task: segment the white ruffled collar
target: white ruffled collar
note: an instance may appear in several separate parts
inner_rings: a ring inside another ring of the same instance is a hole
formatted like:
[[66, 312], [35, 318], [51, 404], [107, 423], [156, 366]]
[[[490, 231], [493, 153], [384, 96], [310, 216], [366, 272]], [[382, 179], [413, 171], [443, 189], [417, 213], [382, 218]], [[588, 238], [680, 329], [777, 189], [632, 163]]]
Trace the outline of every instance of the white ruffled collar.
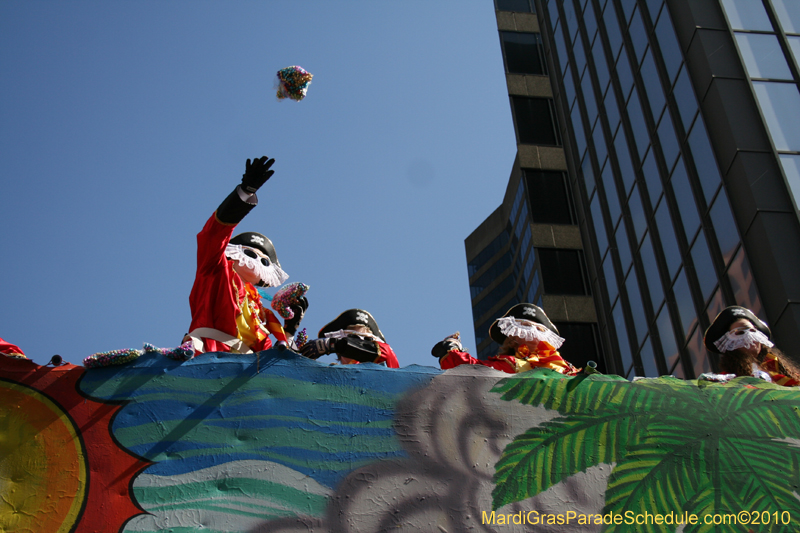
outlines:
[[543, 341], [547, 343], [555, 349], [558, 350], [565, 340], [552, 331], [548, 329], [543, 325], [526, 320], [519, 320], [511, 316], [499, 318], [497, 322], [501, 332], [508, 337], [516, 337], [528, 341]]

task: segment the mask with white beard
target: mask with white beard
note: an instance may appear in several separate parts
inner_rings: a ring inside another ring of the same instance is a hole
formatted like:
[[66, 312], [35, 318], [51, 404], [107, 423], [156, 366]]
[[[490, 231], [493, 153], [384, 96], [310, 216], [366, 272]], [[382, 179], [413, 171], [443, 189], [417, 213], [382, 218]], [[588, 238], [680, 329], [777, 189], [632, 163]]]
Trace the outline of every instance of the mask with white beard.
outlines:
[[254, 248], [241, 245], [229, 244], [226, 247], [225, 254], [227, 258], [233, 261], [233, 268], [236, 273], [246, 281], [254, 285], [277, 287], [284, 283], [289, 277], [281, 268], [278, 264], [273, 262]]

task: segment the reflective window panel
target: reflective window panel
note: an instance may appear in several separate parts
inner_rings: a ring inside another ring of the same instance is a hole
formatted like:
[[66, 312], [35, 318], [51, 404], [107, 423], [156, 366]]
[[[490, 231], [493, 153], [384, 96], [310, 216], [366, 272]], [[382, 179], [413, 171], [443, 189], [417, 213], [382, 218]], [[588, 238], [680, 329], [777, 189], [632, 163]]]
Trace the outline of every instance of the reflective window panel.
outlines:
[[716, 317], [726, 306], [725, 306], [721, 291], [722, 290], [718, 289], [710, 301], [707, 308], [706, 312], [709, 323], [712, 323]]
[[744, 253], [744, 248], [740, 248], [730, 265], [728, 272], [728, 278], [733, 289], [735, 302], [738, 305], [748, 308], [755, 314], [761, 318], [765, 318], [755, 282], [752, 275], [749, 265]]
[[693, 328], [697, 321], [695, 310], [691, 294], [687, 280], [685, 270], [682, 269], [677, 278], [673, 287], [673, 291], [681, 320], [682, 326], [682, 330], [687, 333]]
[[711, 366], [708, 353], [703, 342], [703, 333], [702, 328], [698, 327], [693, 333], [687, 345], [687, 350], [689, 353], [690, 358], [695, 377], [707, 372], [711, 372]]
[[657, 166], [653, 150], [651, 149], [645, 157], [642, 167], [642, 173], [644, 177], [650, 200], [652, 206], [657, 205], [658, 200], [662, 192], [663, 188]]
[[[531, 217], [534, 223], [545, 224], [573, 224], [573, 219], [570, 198], [565, 177], [563, 172], [551, 171], [525, 170], [524, 173], [528, 191], [531, 210]], [[592, 183], [591, 176], [587, 177], [587, 186]]]
[[609, 297], [609, 302], [613, 304], [617, 296], [618, 291], [617, 284], [617, 279], [615, 274], [615, 270], [613, 266], [612, 254], [607, 254], [603, 263], [603, 270]]
[[637, 344], [641, 343], [648, 332], [646, 315], [644, 311], [645, 307], [640, 292], [635, 269], [631, 269], [625, 284], [632, 316], [634, 322]]
[[696, 206], [693, 194], [685, 167], [680, 159], [674, 170], [670, 181], [680, 213], [685, 232], [686, 238], [690, 242], [700, 226], [700, 218]]
[[657, 122], [665, 106], [666, 101], [654, 60], [651, 51], [648, 51], [643, 60], [640, 73], [642, 77], [653, 116], [655, 121]]
[[800, 33], [800, 3], [796, 0], [771, 0], [783, 30], [787, 33]]
[[506, 71], [515, 74], [538, 74], [543, 75], [547, 74], [545, 63], [542, 59], [541, 48], [541, 37], [539, 33], [522, 33], [501, 31], [500, 34], [506, 66]]
[[[534, 12], [532, 0], [495, 0], [495, 6], [497, 11], [508, 11], [526, 13], [532, 13]], [[555, 9], [554, 5], [551, 9]]]
[[663, 306], [656, 320], [657, 327], [661, 342], [662, 348], [667, 364], [667, 368], [672, 368], [679, 359], [679, 353], [672, 326], [672, 323], [667, 306]]
[[611, 164], [606, 166], [601, 175], [603, 185], [608, 209], [612, 226], [614, 228], [621, 214], [621, 209]]
[[656, 259], [652, 245], [650, 235], [645, 236], [640, 249], [640, 255], [648, 287], [650, 293], [650, 297], [656, 310], [661, 305], [664, 295], [657, 264]]
[[679, 144], [673, 125], [669, 111], [668, 109], [662, 117], [658, 129], [658, 136], [667, 168], [671, 169], [680, 151]]
[[670, 280], [674, 279], [676, 273], [682, 262], [682, 258], [666, 201], [663, 197], [655, 212], [654, 218], [657, 226], [661, 244], [668, 268]]
[[637, 247], [640, 242], [647, 228], [647, 223], [642, 203], [638, 186], [635, 185], [628, 202], [628, 206], [634, 230]]
[[520, 144], [560, 145], [553, 119], [552, 106], [552, 100], [544, 98], [512, 97], [516, 127]]
[[633, 361], [626, 327], [624, 322], [624, 318], [622, 310], [622, 306], [619, 301], [612, 311], [612, 315], [616, 332], [622, 363], [622, 367], [626, 372], [631, 365]]
[[698, 110], [697, 103], [694, 92], [685, 67], [683, 67], [674, 85], [673, 92], [674, 96], [679, 109], [681, 120], [685, 131], [689, 130], [693, 122]]
[[782, 154], [780, 156], [780, 160], [791, 191], [795, 201], [795, 206], [796, 208], [800, 207], [800, 155]]
[[[722, 187], [710, 210], [710, 215], [724, 263], [727, 265], [733, 256], [740, 241], [739, 234], [730, 208], [724, 188]], [[800, 180], [797, 185], [800, 186]]]
[[753, 82], [754, 89], [765, 120], [777, 151], [800, 151], [800, 112], [800, 93], [796, 85], [792, 83], [758, 82]]
[[690, 252], [694, 266], [695, 272], [699, 282], [704, 303], [709, 299], [718, 281], [706, 239], [702, 230], [691, 247]]
[[537, 248], [545, 293], [550, 294], [573, 295], [586, 295], [587, 289], [584, 280], [581, 252], [577, 250], [567, 250], [561, 249]]
[[595, 195], [595, 196], [591, 203], [590, 207], [592, 216], [592, 220], [596, 237], [596, 240], [600, 257], [602, 257], [608, 246], [608, 240], [606, 231], [602, 216], [599, 195]]
[[756, 78], [791, 80], [792, 75], [776, 35], [760, 34], [736, 33], [736, 39], [749, 77]]
[[696, 170], [706, 200], [709, 204], [720, 184], [721, 180], [715, 157], [713, 153], [703, 121], [701, 116], [698, 116], [688, 138], [688, 142], [690, 146]]
[[603, 362], [598, 349], [596, 325], [588, 323], [560, 322], [554, 323], [561, 337], [566, 339], [559, 352], [564, 358], [575, 366], [581, 368], [585, 367], [588, 361], [595, 361], [598, 365], [598, 371]]
[[651, 345], [651, 339], [648, 337], [642, 346], [639, 355], [644, 371], [644, 376], [649, 377], [658, 377], [659, 373], [652, 346]]
[[726, 13], [732, 29], [737, 30], [750, 30], [773, 31], [773, 29], [762, 2], [758, 0], [722, 0], [722, 4]]

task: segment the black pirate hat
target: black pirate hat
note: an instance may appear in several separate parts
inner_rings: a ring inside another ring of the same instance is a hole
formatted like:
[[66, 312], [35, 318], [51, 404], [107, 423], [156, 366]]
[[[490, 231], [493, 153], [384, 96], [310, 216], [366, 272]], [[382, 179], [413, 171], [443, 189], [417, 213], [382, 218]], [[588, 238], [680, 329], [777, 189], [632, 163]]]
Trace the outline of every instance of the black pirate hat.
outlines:
[[765, 335], [767, 339], [771, 339], [771, 332], [768, 326], [751, 311], [745, 307], [737, 306], [730, 306], [719, 313], [706, 331], [704, 337], [704, 344], [709, 351], [720, 354], [721, 353], [714, 344], [728, 332], [731, 325], [738, 319], [746, 319], [750, 321], [756, 329]]
[[331, 333], [342, 330], [345, 330], [354, 325], [361, 325], [365, 326], [377, 337], [385, 342], [385, 339], [376, 322], [372, 315], [367, 311], [360, 309], [350, 309], [342, 313], [333, 320], [321, 328], [318, 335], [319, 338], [324, 337], [326, 333]]
[[[540, 324], [544, 326], [558, 336], [559, 332], [555, 327], [541, 308], [533, 304], [527, 303], [520, 303], [509, 309], [501, 318], [507, 317], [511, 317], [522, 320], [526, 320]], [[499, 319], [494, 321], [489, 330], [489, 334], [492, 340], [502, 345], [506, 341], [506, 336], [502, 333], [498, 323]]]
[[229, 242], [234, 245], [240, 245], [258, 249], [268, 257], [272, 263], [277, 264], [280, 268], [280, 264], [274, 246], [270, 239], [262, 234], [255, 232], [245, 232], [239, 234], [231, 239]]

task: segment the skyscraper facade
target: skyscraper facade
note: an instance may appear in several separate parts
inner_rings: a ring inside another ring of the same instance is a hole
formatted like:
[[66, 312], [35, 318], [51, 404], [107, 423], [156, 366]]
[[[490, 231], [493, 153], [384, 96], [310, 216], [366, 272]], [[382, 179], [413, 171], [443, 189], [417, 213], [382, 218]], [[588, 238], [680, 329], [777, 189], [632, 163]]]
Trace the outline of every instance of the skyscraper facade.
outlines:
[[[716, 368], [717, 361], [703, 348], [703, 332], [719, 311], [731, 304], [745, 305], [770, 324], [776, 344], [790, 355], [800, 354], [800, 220], [797, 209], [800, 198], [800, 2], [786, 0], [497, 0], [495, 5], [519, 150], [508, 188], [518, 175], [532, 220], [541, 205], [553, 206], [552, 180], [529, 180], [526, 152], [559, 150], [563, 157], [564, 183], [572, 221], [551, 222], [553, 227], [580, 235], [581, 283], [594, 308], [597, 350], [608, 370], [628, 377], [670, 374], [688, 378]], [[502, 207], [466, 240], [471, 275], [483, 267], [478, 254], [488, 249], [479, 238], [495, 216], [514, 229], [510, 210]], [[540, 260], [530, 277], [539, 277], [542, 303], [558, 293], [547, 291], [548, 273]], [[541, 137], [551, 123], [556, 127], [552, 137]], [[567, 270], [560, 269], [548, 276], [567, 277]], [[550, 123], [540, 122], [548, 105]], [[470, 277], [473, 297], [480, 286]], [[481, 317], [474, 313], [478, 336]], [[535, 243], [531, 253], [541, 256]]]
[[499, 347], [488, 337], [489, 325], [517, 302], [531, 302], [543, 307], [566, 341], [561, 350], [563, 356], [579, 367], [592, 359], [604, 367], [595, 303], [588, 273], [582, 232], [574, 199], [564, 146], [563, 130], [559, 124], [537, 17], [528, 1], [498, 7], [498, 25], [512, 113], [517, 136], [518, 154], [513, 164], [503, 203], [466, 240], [466, 246], [478, 357], [484, 358], [495, 353]]

